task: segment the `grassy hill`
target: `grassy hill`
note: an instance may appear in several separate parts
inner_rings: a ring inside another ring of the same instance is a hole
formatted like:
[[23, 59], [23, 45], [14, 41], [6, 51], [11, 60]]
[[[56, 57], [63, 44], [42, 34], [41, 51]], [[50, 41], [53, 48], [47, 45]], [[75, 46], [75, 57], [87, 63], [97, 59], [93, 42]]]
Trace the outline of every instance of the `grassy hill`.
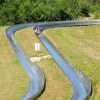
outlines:
[[8, 27], [0, 27], [0, 91], [1, 89], [0, 96], [0, 100], [18, 100], [19, 97], [23, 95], [22, 94], [26, 91], [26, 89], [28, 86], [28, 79], [23, 69], [17, 59], [14, 53], [11, 48], [11, 46], [10, 46], [5, 34], [5, 29]]
[[[92, 83], [93, 87], [93, 93], [89, 100], [99, 100], [100, 96], [100, 27], [98, 24], [97, 26], [93, 26], [75, 27], [68, 27], [51, 29], [45, 30], [44, 33], [58, 49], [65, 57], [68, 61], [78, 69], [86, 73], [89, 77]], [[10, 45], [7, 39], [5, 33], [5, 29], [8, 27], [0, 27], [0, 91], [1, 89], [0, 96], [0, 100], [17, 100], [24, 94], [28, 87], [29, 81], [26, 74], [23, 69], [12, 50]], [[40, 100], [69, 100], [72, 94], [72, 90], [70, 82], [63, 74], [62, 72], [54, 61], [51, 58], [46, 60], [44, 59], [39, 62], [36, 62], [42, 69], [44, 71], [46, 78], [46, 86], [45, 90], [42, 95], [37, 99]], [[34, 43], [36, 42], [40, 42], [37, 38], [33, 33], [32, 28], [28, 28], [17, 31], [15, 35], [18, 41], [22, 46], [30, 59], [30, 57], [46, 55], [49, 53], [45, 50], [41, 43], [41, 51], [38, 52], [34, 51]]]

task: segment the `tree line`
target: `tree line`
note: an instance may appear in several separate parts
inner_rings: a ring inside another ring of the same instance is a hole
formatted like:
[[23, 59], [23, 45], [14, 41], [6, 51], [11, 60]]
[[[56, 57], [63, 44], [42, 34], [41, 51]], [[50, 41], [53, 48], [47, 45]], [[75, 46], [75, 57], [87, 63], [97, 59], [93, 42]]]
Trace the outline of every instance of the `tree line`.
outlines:
[[68, 20], [76, 19], [80, 16], [89, 16], [90, 11], [91, 12], [100, 11], [100, 0], [0, 0], [0, 25], [10, 25], [22, 23], [33, 22], [51, 21]]

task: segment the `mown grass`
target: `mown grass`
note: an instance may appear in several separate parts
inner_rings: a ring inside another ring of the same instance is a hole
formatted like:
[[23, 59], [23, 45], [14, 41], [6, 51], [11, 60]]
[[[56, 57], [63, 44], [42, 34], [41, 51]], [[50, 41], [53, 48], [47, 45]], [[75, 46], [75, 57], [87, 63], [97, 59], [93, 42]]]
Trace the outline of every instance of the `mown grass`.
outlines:
[[[90, 99], [88, 100], [99, 100], [100, 96], [100, 46], [100, 35], [99, 30], [100, 32], [100, 26], [85, 26], [83, 27], [69, 27], [50, 29], [44, 31], [44, 33], [58, 49], [72, 65], [74, 65], [77, 69], [81, 70], [87, 74], [91, 81], [93, 86], [93, 93]], [[8, 27], [0, 27], [0, 91], [1, 89], [0, 96], [0, 100], [18, 100], [24, 93], [27, 90], [28, 86], [28, 79], [22, 67], [16, 57], [10, 46], [8, 41], [6, 38], [5, 33], [5, 29]], [[42, 68], [46, 77], [46, 86], [45, 90], [42, 95], [37, 99], [39, 100], [70, 100], [70, 98], [72, 94], [72, 90], [70, 82], [64, 75], [55, 62], [51, 59], [44, 60], [44, 59], [39, 62], [35, 62]], [[32, 57], [36, 56], [40, 56], [48, 54], [48, 53], [41, 43], [41, 48], [40, 52], [34, 51], [34, 46], [35, 42], [40, 42], [37, 38], [33, 33], [32, 28], [25, 28], [27, 29], [23, 29], [16, 32], [15, 36], [20, 43], [22, 47], [23, 47], [29, 58]]]
[[[45, 59], [39, 62], [36, 62], [36, 64], [38, 64], [43, 71], [45, 75], [46, 79], [46, 86], [45, 90], [42, 95], [37, 99], [40, 100], [56, 100], [54, 99], [59, 100], [67, 100], [65, 99], [69, 100], [72, 92], [71, 90], [71, 86], [70, 83], [63, 74], [62, 72], [57, 65], [52, 59], [49, 59], [45, 60]], [[48, 55], [48, 53], [46, 49], [44, 47], [40, 42], [33, 32], [33, 29], [31, 28], [27, 28], [25, 29], [19, 30], [15, 35], [18, 41], [26, 52], [29, 58], [31, 57], [38, 56]], [[34, 44], [37, 43], [37, 42], [41, 44], [41, 50], [38, 52], [34, 50]], [[67, 92], [67, 96], [66, 94]]]
[[27, 78], [26, 74], [23, 69], [16, 57], [6, 37], [5, 31], [7, 27], [0, 27], [0, 100], [19, 100], [19, 97], [23, 96], [21, 95], [24, 94], [28, 87], [28, 76]]
[[69, 60], [69, 62], [73, 65], [78, 69], [86, 73], [90, 79], [92, 83], [93, 89], [93, 93], [89, 100], [99, 100], [100, 98], [100, 27], [99, 25], [97, 26], [91, 26], [69, 27], [61, 28], [49, 29], [43, 32], [45, 33], [45, 34], [52, 42], [65, 57], [65, 58]]

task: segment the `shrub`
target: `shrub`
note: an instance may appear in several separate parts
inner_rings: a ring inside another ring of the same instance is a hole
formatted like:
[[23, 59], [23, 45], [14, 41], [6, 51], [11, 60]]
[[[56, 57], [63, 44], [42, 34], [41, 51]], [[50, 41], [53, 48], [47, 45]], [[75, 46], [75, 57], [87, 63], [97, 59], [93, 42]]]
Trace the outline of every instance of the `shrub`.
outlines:
[[87, 4], [83, 4], [81, 8], [81, 12], [83, 16], [89, 17], [90, 7], [90, 5], [86, 3]]

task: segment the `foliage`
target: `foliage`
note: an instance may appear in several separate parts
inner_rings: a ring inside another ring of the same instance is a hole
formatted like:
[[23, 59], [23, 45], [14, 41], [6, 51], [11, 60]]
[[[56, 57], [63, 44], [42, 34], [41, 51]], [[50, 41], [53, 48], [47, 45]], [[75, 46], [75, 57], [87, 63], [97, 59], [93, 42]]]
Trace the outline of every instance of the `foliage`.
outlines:
[[84, 3], [83, 5], [82, 3], [81, 12], [83, 15], [84, 16], [88, 17], [89, 15], [90, 9], [90, 5], [88, 3]]
[[2, 4], [4, 1], [5, 0], [0, 0], [0, 4]]
[[79, 15], [84, 16], [89, 16], [90, 11], [91, 12], [94, 12], [99, 9], [100, 12], [100, 6], [97, 5], [100, 5], [99, 0], [95, 0], [95, 4], [94, 1], [84, 0], [86, 1], [78, 0], [47, 0], [4, 0], [0, 0], [3, 2], [0, 2], [0, 25], [9, 25], [23, 23], [31, 22], [48, 21], [53, 21], [66, 20], [77, 19]]

